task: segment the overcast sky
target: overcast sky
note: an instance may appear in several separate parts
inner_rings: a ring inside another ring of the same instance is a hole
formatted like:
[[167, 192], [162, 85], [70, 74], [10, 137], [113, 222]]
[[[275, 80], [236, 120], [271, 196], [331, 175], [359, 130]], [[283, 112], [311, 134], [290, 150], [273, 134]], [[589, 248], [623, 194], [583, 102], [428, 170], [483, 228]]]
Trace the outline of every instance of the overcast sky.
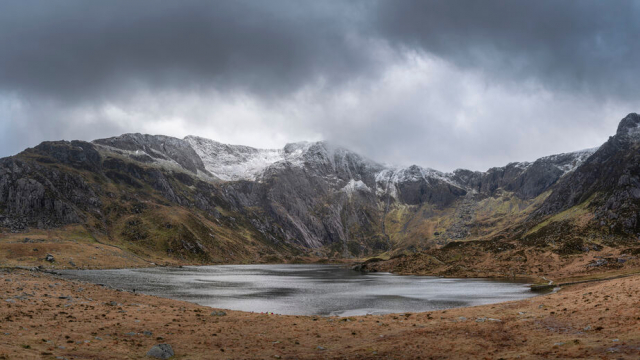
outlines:
[[640, 1], [374, 1], [257, 0], [209, 1], [85, 1], [0, 1], [0, 156], [8, 156], [46, 140], [90, 140], [136, 132], [184, 137], [190, 133], [223, 142], [270, 148], [301, 140], [328, 140], [347, 147], [380, 162], [402, 165], [416, 164], [445, 171], [461, 168], [484, 170], [513, 161], [532, 160], [542, 156], [598, 146], [614, 134], [618, 121], [628, 113], [640, 111], [639, 81], [640, 75]]

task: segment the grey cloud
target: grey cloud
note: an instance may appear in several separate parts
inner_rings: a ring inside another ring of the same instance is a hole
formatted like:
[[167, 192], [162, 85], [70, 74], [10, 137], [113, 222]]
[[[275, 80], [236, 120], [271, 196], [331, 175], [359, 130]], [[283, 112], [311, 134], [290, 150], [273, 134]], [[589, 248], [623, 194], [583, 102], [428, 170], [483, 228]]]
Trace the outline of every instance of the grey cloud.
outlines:
[[[0, 156], [13, 154], [42, 140], [79, 138], [85, 140], [136, 131], [182, 136], [192, 132], [255, 146], [265, 145], [250, 142], [270, 134], [281, 142], [319, 137], [335, 141], [381, 161], [405, 164], [415, 163], [445, 170], [461, 166], [479, 170], [517, 160], [532, 160], [538, 156], [597, 145], [612, 133], [619, 118], [640, 107], [635, 88], [640, 75], [640, 21], [640, 4], [630, 1], [364, 1], [271, 0], [267, 1], [146, 1], [21, 0], [0, 2]], [[434, 64], [411, 72], [413, 56], [434, 59]], [[185, 122], [179, 130], [165, 131], [173, 117]], [[232, 116], [249, 110], [238, 98], [250, 99], [253, 116]], [[209, 104], [235, 104], [236, 108], [216, 112]], [[347, 105], [343, 99], [355, 94], [355, 105]], [[396, 68], [410, 69], [388, 78]], [[418, 84], [401, 85], [416, 77]], [[115, 117], [108, 109], [115, 108], [120, 114]]]
[[93, 2], [71, 0], [62, 2], [38, 1], [3, 2], [0, 8], [0, 67], [0, 85], [6, 89], [46, 95], [73, 101], [88, 99], [93, 100], [114, 96], [125, 89], [138, 86], [153, 88], [187, 88], [214, 87], [237, 91], [252, 91], [265, 95], [290, 91], [318, 78], [333, 83], [354, 74], [356, 69], [365, 69], [370, 62], [367, 58], [366, 50], [349, 43], [348, 35], [357, 30], [359, 19], [356, 4], [285, 1], [123, 1]]
[[455, 1], [440, 0], [424, 1], [400, 0], [380, 2], [375, 18], [377, 33], [397, 45], [412, 48], [419, 48], [442, 57], [462, 67], [482, 69], [494, 78], [512, 82], [532, 80], [540, 82], [546, 87], [566, 91], [579, 91], [598, 97], [636, 98], [634, 93], [640, 73], [640, 47], [637, 42], [640, 37], [640, 3], [631, 0], [613, 2], [588, 0], [555, 1], [551, 0], [533, 1], [475, 1], [471, 0]]
[[425, 51], [464, 67], [478, 68], [506, 81], [534, 80], [561, 90], [589, 92], [597, 96], [630, 97], [640, 72], [640, 47], [635, 45], [640, 35], [640, 4], [632, 1], [605, 2], [601, 1], [415, 1], [411, 0], [383, 1], [326, 2], [282, 0], [264, 1], [122, 1], [94, 2], [71, 0], [59, 2], [27, 0], [2, 2], [0, 8], [0, 86], [13, 90], [41, 93], [55, 97], [69, 96], [73, 99], [111, 97], [132, 86], [159, 87], [211, 87], [257, 93], [261, 96], [286, 94], [319, 79], [332, 86], [359, 76], [374, 76], [382, 65], [371, 50], [366, 40], [376, 39], [398, 48]]

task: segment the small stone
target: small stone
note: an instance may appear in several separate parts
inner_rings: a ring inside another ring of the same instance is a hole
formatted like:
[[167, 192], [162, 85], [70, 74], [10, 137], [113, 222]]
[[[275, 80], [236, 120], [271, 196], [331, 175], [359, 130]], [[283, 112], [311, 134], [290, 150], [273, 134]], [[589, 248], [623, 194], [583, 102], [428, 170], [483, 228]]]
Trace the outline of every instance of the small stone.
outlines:
[[143, 335], [147, 336], [151, 336], [154, 334], [150, 331], [143, 331]]
[[582, 330], [587, 331], [589, 331], [593, 328], [589, 325], [587, 326]]
[[146, 355], [152, 357], [160, 359], [168, 359], [174, 356], [175, 354], [170, 344], [159, 344], [155, 345], [148, 351]]
[[7, 299], [4, 301], [11, 303], [15, 303], [15, 300], [11, 299]]
[[55, 259], [52, 254], [47, 254], [45, 257], [45, 261], [52, 262], [56, 261], [55, 260]]
[[225, 316], [227, 315], [226, 312], [222, 311], [214, 311], [209, 315], [214, 316]]
[[135, 332], [127, 332], [129, 333], [125, 333], [125, 335], [132, 336], [134, 336], [138, 334]]
[[321, 346], [317, 346], [317, 348], [315, 349], [320, 350], [327, 350], [325, 348]]
[[475, 321], [479, 323], [482, 323], [486, 321], [486, 318], [482, 317], [484, 318], [477, 318]]

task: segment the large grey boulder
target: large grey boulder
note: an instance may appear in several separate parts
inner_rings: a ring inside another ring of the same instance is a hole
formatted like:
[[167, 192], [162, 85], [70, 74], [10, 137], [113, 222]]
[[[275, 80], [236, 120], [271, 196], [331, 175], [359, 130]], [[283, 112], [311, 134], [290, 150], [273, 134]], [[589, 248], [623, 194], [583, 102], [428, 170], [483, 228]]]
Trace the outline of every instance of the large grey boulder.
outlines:
[[168, 359], [174, 356], [175, 354], [170, 344], [158, 344], [156, 345], [155, 345], [148, 351], [146, 355], [149, 357], [151, 357], [159, 359]]

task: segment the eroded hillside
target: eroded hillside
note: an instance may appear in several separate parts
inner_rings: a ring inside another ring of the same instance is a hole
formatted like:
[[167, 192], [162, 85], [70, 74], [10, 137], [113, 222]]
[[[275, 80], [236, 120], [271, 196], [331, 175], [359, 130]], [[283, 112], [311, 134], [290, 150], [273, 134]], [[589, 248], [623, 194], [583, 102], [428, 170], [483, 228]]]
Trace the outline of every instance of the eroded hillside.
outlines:
[[[4, 264], [53, 265], [43, 259], [53, 244], [65, 244], [51, 255], [60, 259], [56, 266], [87, 267], [114, 267], [97, 250], [102, 247], [120, 255], [129, 266], [143, 266], [150, 263], [217, 263], [305, 261], [309, 256], [319, 258], [420, 257], [415, 263], [445, 262], [435, 254], [460, 246], [486, 253], [495, 253], [486, 249], [508, 249], [510, 259], [532, 258], [531, 251], [559, 254], [583, 253], [604, 247], [634, 253], [640, 231], [637, 215], [640, 186], [638, 114], [631, 114], [622, 121], [616, 135], [599, 148], [545, 157], [531, 163], [513, 163], [481, 173], [460, 169], [449, 174], [415, 165], [403, 169], [381, 165], [346, 149], [325, 142], [289, 144], [282, 149], [265, 150], [224, 144], [196, 137], [180, 139], [163, 136], [132, 134], [90, 142], [46, 142], [0, 161], [0, 222], [3, 246], [0, 255]], [[464, 250], [449, 266], [472, 266], [467, 257], [474, 251]], [[457, 272], [446, 266], [438, 269], [439, 273]], [[36, 252], [33, 242], [41, 244]], [[532, 272], [529, 264], [523, 272]]]

